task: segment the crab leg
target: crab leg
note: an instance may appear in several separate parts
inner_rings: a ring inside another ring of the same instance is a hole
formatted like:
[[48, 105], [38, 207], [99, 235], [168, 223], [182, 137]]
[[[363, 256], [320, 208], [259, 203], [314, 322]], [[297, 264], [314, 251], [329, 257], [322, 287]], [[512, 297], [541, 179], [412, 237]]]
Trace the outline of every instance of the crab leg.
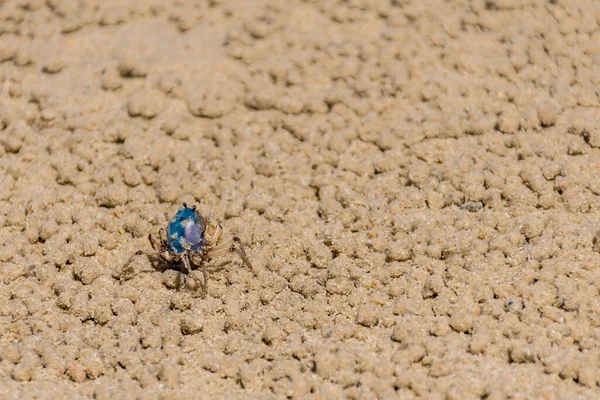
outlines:
[[160, 228], [159, 231], [159, 238], [163, 247], [165, 247], [167, 242], [167, 234], [164, 228]]
[[220, 224], [215, 224], [210, 227], [214, 230], [210, 238], [206, 238], [209, 244], [210, 245], [218, 243], [219, 239], [221, 238], [222, 232], [222, 228]]
[[139, 250], [138, 250], [133, 254], [130, 257], [121, 267], [121, 271], [120, 275], [122, 276], [124, 269], [133, 261], [135, 257], [140, 255], [153, 256], [158, 256], [162, 254], [162, 252], [160, 251]]
[[185, 269], [184, 274], [189, 274], [192, 269], [190, 263], [189, 256], [190, 258], [189, 252], [187, 252], [181, 256], [184, 266]]
[[202, 270], [204, 282], [203, 289], [204, 294], [208, 293], [207, 292], [208, 286], [208, 273], [204, 261], [201, 261], [200, 264]]
[[196, 258], [193, 253], [188, 253], [183, 256], [185, 266], [188, 270], [186, 274], [192, 270], [191, 265], [194, 264], [202, 268], [203, 278], [202, 290], [204, 295], [208, 294], [207, 293], [208, 283], [208, 273], [204, 261], [200, 258]]
[[232, 238], [235, 243], [237, 243], [237, 246], [233, 245], [231, 246], [231, 250], [236, 252], [242, 259], [248, 268], [252, 271], [253, 269], [252, 265], [249, 260], [246, 254], [245, 249], [240, 239], [236, 236]]
[[208, 272], [205, 264], [203, 259], [201, 255], [190, 253], [190, 256], [189, 254], [191, 264], [198, 266], [202, 270], [203, 278], [203, 284], [202, 286], [203, 294], [206, 295], [208, 286]]
[[211, 258], [222, 255], [227, 254], [230, 250], [231, 247], [233, 243], [233, 238], [224, 242], [219, 245], [213, 247], [209, 247], [206, 251]]
[[236, 252], [242, 259], [245, 265], [252, 270], [253, 268], [247, 256], [243, 245], [238, 237], [234, 236], [229, 240], [211, 249], [206, 250], [207, 257], [212, 258], [225, 254], [229, 252]]
[[157, 251], [151, 250], [153, 251], [145, 250], [138, 250], [123, 264], [122, 268], [126, 267], [127, 266], [132, 262], [135, 257], [140, 255], [153, 256], [158, 256], [162, 254], [162, 252], [161, 251]]

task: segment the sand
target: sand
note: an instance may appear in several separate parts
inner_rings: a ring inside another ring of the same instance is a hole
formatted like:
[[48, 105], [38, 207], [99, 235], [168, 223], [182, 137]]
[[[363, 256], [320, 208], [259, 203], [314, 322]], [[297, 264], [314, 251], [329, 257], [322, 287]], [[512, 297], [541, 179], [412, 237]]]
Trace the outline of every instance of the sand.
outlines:
[[[0, 399], [216, 399], [344, 398], [365, 399], [598, 399], [600, 393], [600, 3], [592, 0], [475, 0], [471, 1], [365, 0], [167, 1], [9, 0], [0, 3]], [[148, 234], [164, 227], [184, 201], [223, 224], [225, 239], [239, 234], [254, 265], [250, 271], [235, 254], [212, 259], [207, 297], [197, 290], [198, 270], [183, 280], [177, 266], [140, 255], [125, 271], [120, 267], [137, 249], [149, 249]]]

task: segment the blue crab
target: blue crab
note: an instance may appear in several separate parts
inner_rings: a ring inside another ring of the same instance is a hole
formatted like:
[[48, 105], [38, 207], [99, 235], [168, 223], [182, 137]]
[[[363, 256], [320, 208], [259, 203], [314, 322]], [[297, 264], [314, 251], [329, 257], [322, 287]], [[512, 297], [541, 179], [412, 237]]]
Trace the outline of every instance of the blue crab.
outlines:
[[183, 208], [178, 211], [169, 222], [167, 232], [161, 227], [158, 238], [151, 234], [148, 237], [153, 250], [138, 250], [123, 264], [121, 272], [132, 262], [135, 257], [140, 255], [159, 256], [170, 262], [181, 262], [183, 266], [182, 272], [186, 275], [196, 267], [202, 270], [203, 276], [202, 291], [206, 295], [208, 286], [208, 275], [206, 264], [212, 258], [231, 252], [237, 253], [241, 258], [246, 266], [252, 269], [252, 265], [247, 256], [241, 241], [236, 235], [222, 243], [222, 228], [220, 224], [213, 223], [210, 218], [203, 217], [196, 209], [196, 205], [189, 207], [183, 202]]

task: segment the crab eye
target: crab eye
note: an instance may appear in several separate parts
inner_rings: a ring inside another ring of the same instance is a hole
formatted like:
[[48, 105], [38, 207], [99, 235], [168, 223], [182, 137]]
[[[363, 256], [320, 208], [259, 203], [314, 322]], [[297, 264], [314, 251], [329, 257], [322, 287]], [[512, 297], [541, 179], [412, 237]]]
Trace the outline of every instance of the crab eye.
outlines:
[[187, 205], [184, 201], [182, 204], [183, 208], [187, 208]]
[[194, 211], [196, 210], [197, 206], [194, 204], [192, 208]]

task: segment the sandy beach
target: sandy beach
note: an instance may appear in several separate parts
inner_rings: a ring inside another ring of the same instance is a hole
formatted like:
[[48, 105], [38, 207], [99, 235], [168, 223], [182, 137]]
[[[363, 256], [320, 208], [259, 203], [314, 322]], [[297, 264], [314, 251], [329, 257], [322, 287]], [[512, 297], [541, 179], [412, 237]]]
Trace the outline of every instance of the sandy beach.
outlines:
[[[600, 398], [600, 4], [592, 0], [252, 0], [109, 0], [0, 0], [0, 399], [389, 399], [480, 400], [521, 399], [571, 400]], [[141, 255], [122, 268], [134, 251], [152, 249], [147, 236], [165, 227], [184, 202], [223, 227], [223, 241], [238, 235], [253, 266], [249, 269], [234, 252], [209, 260], [208, 293], [202, 296], [200, 269], [182, 275], [181, 264]]]

